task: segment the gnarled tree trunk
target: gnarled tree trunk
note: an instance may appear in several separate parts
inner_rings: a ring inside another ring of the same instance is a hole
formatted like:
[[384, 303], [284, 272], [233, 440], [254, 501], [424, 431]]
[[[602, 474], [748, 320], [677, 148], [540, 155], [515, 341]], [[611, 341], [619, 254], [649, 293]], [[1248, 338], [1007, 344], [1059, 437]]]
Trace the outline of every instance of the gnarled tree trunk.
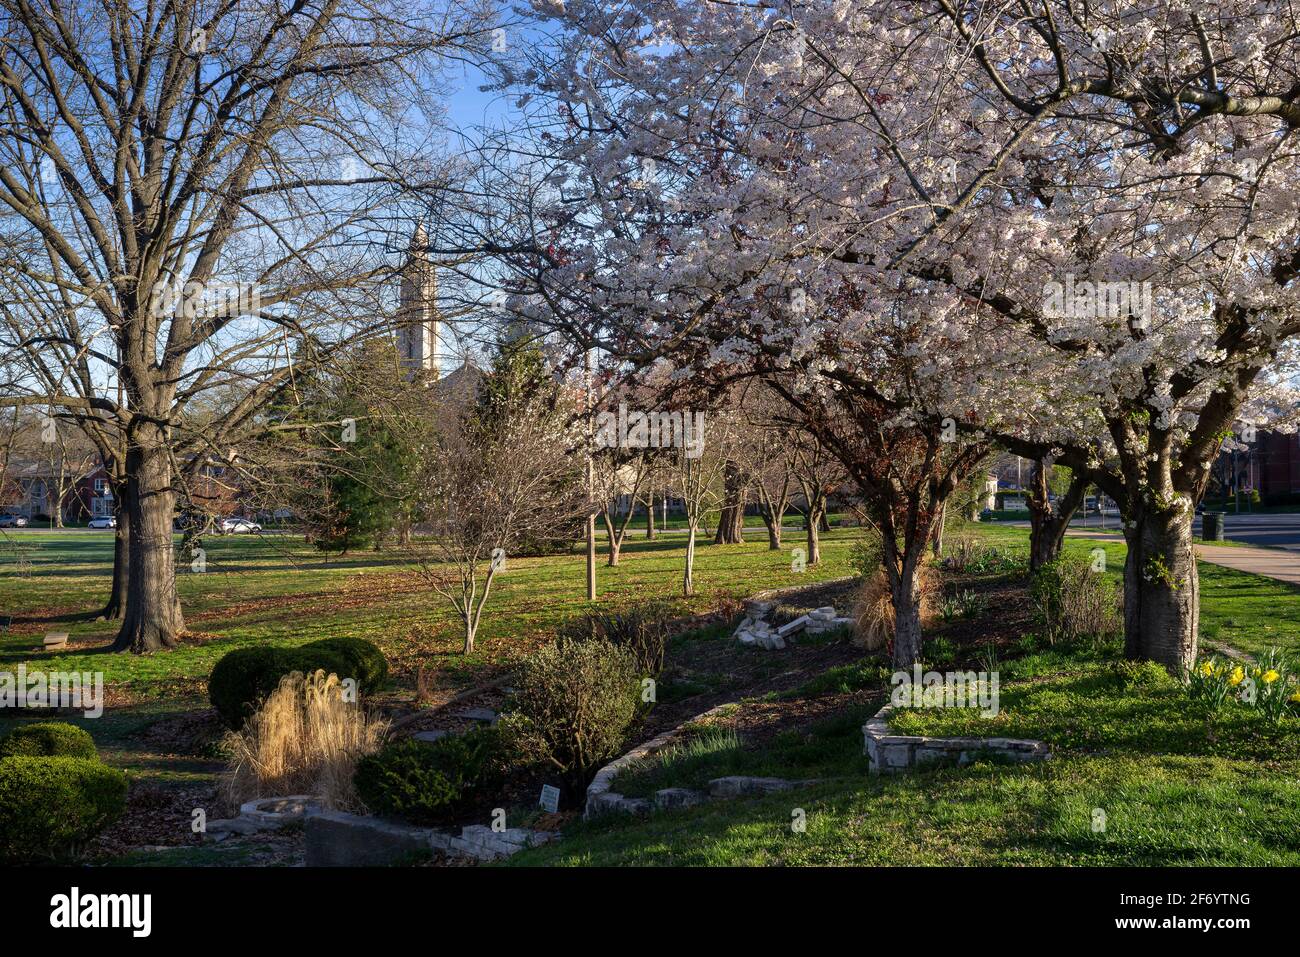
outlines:
[[886, 562], [894, 614], [893, 666], [898, 669], [908, 669], [920, 659], [922, 644], [920, 583], [917, 574], [917, 563], [915, 557], [906, 557], [900, 567], [889, 567], [893, 562]]
[[745, 500], [745, 477], [740, 467], [734, 462], [728, 461], [725, 466], [724, 489], [725, 496], [714, 544], [739, 544], [743, 542], [743, 531]]
[[1151, 503], [1130, 504], [1125, 519], [1125, 533], [1128, 549], [1124, 572], [1125, 656], [1131, 659], [1157, 661], [1175, 675], [1181, 675], [1195, 664], [1198, 644], [1199, 581], [1192, 536], [1193, 510], [1189, 504], [1164, 510]]

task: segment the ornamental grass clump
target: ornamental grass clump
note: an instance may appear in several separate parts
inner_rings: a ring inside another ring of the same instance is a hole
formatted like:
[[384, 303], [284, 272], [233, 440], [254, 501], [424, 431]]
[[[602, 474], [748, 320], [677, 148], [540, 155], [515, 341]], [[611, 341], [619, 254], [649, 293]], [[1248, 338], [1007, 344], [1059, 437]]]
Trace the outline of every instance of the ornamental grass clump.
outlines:
[[338, 676], [319, 671], [305, 675], [296, 671], [285, 676], [241, 730], [227, 733], [224, 742], [231, 759], [221, 779], [222, 796], [233, 806], [254, 798], [307, 794], [319, 797], [325, 807], [349, 810], [361, 808], [353, 782], [355, 767], [360, 759], [378, 750], [387, 732], [388, 722], [368, 715], [355, 701], [348, 700]]

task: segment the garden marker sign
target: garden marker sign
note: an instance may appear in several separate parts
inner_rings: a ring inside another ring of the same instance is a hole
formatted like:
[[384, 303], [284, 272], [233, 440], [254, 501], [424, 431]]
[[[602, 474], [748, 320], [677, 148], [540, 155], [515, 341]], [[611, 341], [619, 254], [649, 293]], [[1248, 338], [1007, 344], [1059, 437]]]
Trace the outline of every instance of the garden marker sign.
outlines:
[[557, 787], [549, 785], [543, 785], [539, 803], [542, 808], [550, 813], [557, 813], [560, 796], [560, 792]]

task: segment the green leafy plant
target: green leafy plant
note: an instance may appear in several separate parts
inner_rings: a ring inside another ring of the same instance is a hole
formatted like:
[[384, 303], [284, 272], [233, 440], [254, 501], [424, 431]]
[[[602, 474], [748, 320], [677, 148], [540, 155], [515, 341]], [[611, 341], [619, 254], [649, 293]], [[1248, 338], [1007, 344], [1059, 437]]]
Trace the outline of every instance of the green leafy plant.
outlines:
[[19, 756], [42, 757], [67, 757], [98, 760], [98, 753], [92, 736], [85, 730], [64, 722], [40, 722], [17, 727], [0, 740], [0, 758]]
[[500, 724], [520, 760], [558, 771], [562, 784], [571, 797], [580, 794], [600, 765], [616, 756], [638, 714], [640, 703], [639, 667], [631, 650], [605, 640], [553, 643], [524, 660], [512, 696]]
[[405, 737], [390, 742], [376, 753], [359, 760], [353, 780], [357, 793], [368, 808], [378, 814], [396, 817], [418, 824], [446, 823], [465, 807], [473, 790], [491, 788], [499, 782], [502, 774], [502, 738], [496, 728], [476, 728], [462, 735], [448, 736], [430, 744]]
[[1217, 654], [1202, 659], [1185, 674], [1189, 697], [1206, 704], [1212, 711], [1217, 711], [1225, 705], [1246, 677], [1245, 669], [1242, 665], [1222, 659]]
[[1274, 722], [1279, 722], [1300, 703], [1300, 689], [1297, 685], [1296, 667], [1291, 657], [1275, 647], [1270, 647], [1259, 655], [1255, 665], [1249, 669], [1249, 681], [1242, 683], [1247, 685], [1240, 696], [1241, 700], [1256, 709]]
[[123, 773], [96, 760], [68, 757], [11, 756], [0, 759], [0, 858], [14, 862], [59, 859], [74, 856], [83, 844], [120, 816], [125, 808], [127, 781]]
[[1036, 616], [1049, 643], [1087, 638], [1100, 642], [1110, 638], [1122, 628], [1122, 620], [1119, 613], [1120, 597], [1114, 582], [1106, 576], [1093, 570], [1091, 563], [1077, 558], [1064, 557], [1045, 564], [1035, 573], [1030, 586], [1030, 595]]

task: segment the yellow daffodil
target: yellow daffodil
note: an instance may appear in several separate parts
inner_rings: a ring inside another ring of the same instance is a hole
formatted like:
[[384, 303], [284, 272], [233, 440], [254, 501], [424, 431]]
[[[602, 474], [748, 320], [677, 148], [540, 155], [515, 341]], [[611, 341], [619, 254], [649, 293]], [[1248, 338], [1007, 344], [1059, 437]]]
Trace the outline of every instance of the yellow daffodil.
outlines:
[[1297, 691], [1290, 695], [1289, 700], [1293, 702], [1297, 702], [1300, 703], [1300, 691]]
[[1273, 669], [1270, 669], [1262, 675], [1262, 679], [1266, 684], [1270, 684], [1276, 681], [1280, 677], [1279, 672]]
[[1244, 680], [1245, 674], [1242, 667], [1238, 666], [1232, 672], [1229, 678], [1229, 684], [1235, 686], [1239, 684]]
[[1200, 670], [1201, 674], [1206, 677], [1210, 677], [1213, 673], [1213, 669], [1212, 664], [1208, 661], [1206, 661], [1201, 664]]

